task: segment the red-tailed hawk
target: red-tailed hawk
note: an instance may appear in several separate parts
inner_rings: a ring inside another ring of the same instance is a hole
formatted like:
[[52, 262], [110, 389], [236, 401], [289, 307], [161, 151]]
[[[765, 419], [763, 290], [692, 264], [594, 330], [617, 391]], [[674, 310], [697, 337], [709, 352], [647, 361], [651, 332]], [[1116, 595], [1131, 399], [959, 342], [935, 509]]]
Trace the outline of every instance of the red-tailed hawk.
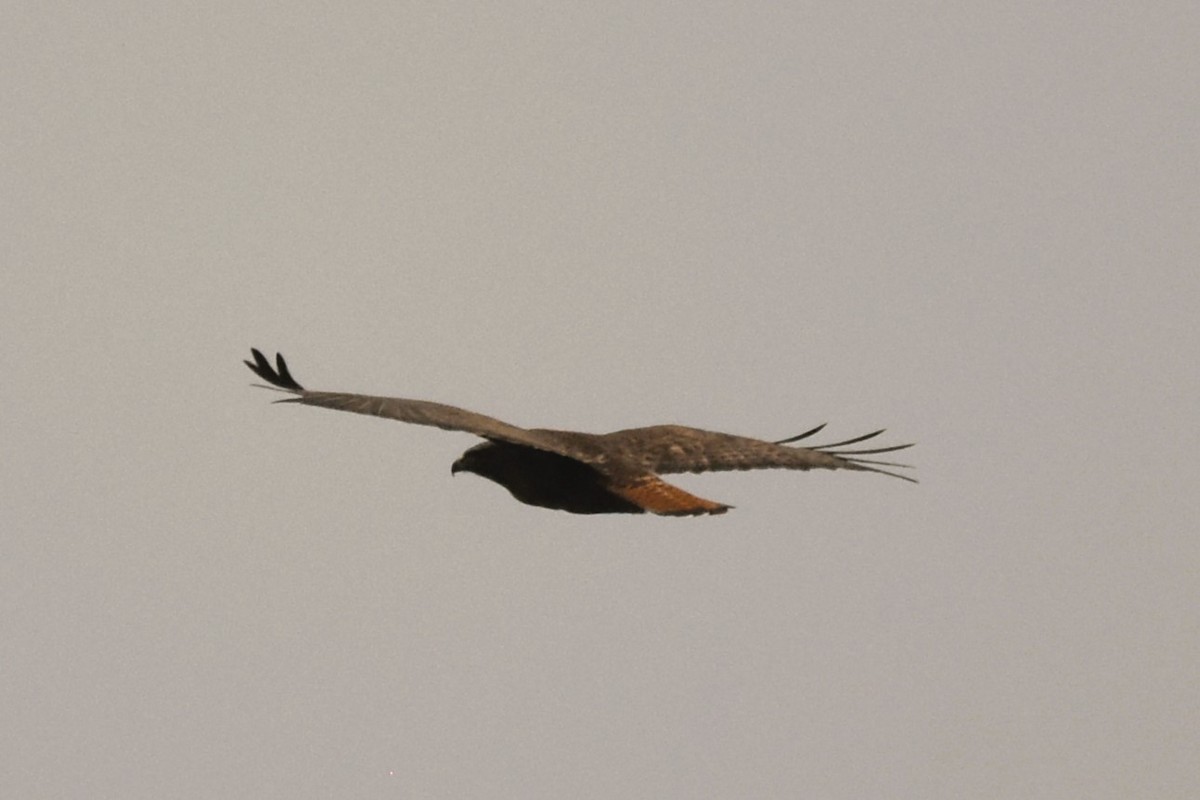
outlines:
[[500, 484], [522, 503], [581, 514], [650, 512], [663, 515], [722, 514], [732, 507], [700, 498], [662, 480], [659, 474], [775, 468], [806, 470], [816, 468], [875, 472], [915, 482], [912, 478], [879, 468], [884, 466], [905, 468], [910, 465], [864, 459], [859, 456], [902, 450], [911, 444], [860, 450], [834, 450], [871, 439], [884, 431], [880, 430], [836, 443], [811, 447], [786, 446], [818, 433], [824, 425], [782, 440], [771, 442], [675, 425], [662, 425], [598, 434], [542, 429], [525, 429], [460, 408], [426, 401], [304, 389], [292, 376], [282, 355], [277, 354], [274, 368], [259, 350], [252, 349], [254, 362], [243, 362], [270, 385], [295, 396], [277, 402], [293, 402], [471, 433], [487, 440], [465, 451], [452, 466], [451, 473], [472, 472]]

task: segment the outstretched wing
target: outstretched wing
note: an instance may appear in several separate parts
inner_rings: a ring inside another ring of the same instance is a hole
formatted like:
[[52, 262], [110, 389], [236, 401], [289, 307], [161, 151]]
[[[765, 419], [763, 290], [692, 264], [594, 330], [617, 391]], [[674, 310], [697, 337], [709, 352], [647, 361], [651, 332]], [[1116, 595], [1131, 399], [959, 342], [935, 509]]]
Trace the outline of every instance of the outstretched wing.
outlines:
[[491, 417], [448, 405], [427, 401], [337, 392], [310, 391], [304, 388], [293, 378], [282, 355], [277, 353], [275, 368], [259, 350], [252, 348], [254, 361], [243, 362], [258, 376], [273, 386], [295, 396], [276, 402], [290, 402], [387, 418], [409, 423], [471, 433], [487, 439], [517, 444], [577, 458], [568, 446], [551, 432], [527, 430]]
[[637, 464], [648, 473], [669, 474], [673, 473], [763, 469], [843, 469], [875, 472], [914, 482], [912, 478], [879, 467], [909, 468], [909, 465], [866, 459], [859, 457], [909, 448], [911, 444], [860, 450], [836, 449], [868, 440], [880, 434], [882, 430], [839, 442], [813, 447], [793, 447], [787, 445], [813, 435], [823, 429], [823, 425], [799, 435], [773, 442], [674, 425], [665, 425], [619, 431], [599, 437], [618, 454], [622, 462]]

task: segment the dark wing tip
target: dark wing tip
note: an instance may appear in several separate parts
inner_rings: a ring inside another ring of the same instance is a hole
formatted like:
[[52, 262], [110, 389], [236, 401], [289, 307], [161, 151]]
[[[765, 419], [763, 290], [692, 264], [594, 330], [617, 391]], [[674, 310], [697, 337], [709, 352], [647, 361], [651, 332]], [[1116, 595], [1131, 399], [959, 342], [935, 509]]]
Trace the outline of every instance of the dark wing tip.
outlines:
[[256, 348], [251, 348], [254, 364], [247, 360], [243, 361], [255, 374], [272, 385], [286, 390], [299, 392], [305, 390], [292, 376], [282, 355], [277, 353], [276, 358], [276, 367], [272, 368], [270, 361]]
[[828, 423], [823, 423], [809, 430], [797, 435], [783, 439], [774, 442], [774, 444], [784, 444], [793, 443], [809, 437], [819, 432], [825, 428]]
[[834, 448], [859, 443], [876, 437], [884, 433], [886, 429], [881, 429], [859, 436], [841, 441], [821, 445], [816, 448], [830, 453], [830, 448]]
[[[864, 465], [869, 464], [885, 464], [888, 462], [852, 461], [858, 469], [897, 478], [917, 485], [920, 482], [915, 478], [889, 470]], [[895, 464], [890, 466], [905, 468], [911, 468], [911, 465], [903, 464]]]
[[[856, 450], [828, 450], [823, 447], [822, 450], [832, 455], [845, 456], [850, 456], [885, 453], [907, 449], [913, 447], [915, 443], [904, 444], [870, 449]], [[825, 447], [836, 447], [839, 445], [831, 445]]]
[[302, 388], [291, 375], [285, 360], [281, 353], [277, 353], [276, 358], [277, 372], [280, 378], [295, 388]]
[[[884, 433], [886, 429], [880, 429], [856, 437], [826, 444], [808, 445], [807, 449], [841, 458], [854, 469], [879, 473], [914, 483], [919, 482], [911, 477], [880, 468], [885, 467], [911, 469], [912, 465], [861, 458], [861, 456], [888, 453], [907, 449], [915, 445], [912, 443], [864, 449], [839, 449], [851, 445], [858, 444], [875, 438]], [[824, 429], [824, 424], [802, 434], [775, 442], [775, 444], [787, 444], [802, 440]]]

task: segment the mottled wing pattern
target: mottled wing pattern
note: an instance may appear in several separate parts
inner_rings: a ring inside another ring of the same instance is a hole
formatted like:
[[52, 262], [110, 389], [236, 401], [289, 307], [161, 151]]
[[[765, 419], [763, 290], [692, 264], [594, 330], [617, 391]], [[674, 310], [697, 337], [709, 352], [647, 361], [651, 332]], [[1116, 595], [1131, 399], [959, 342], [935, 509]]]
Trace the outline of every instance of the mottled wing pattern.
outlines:
[[876, 472], [914, 482], [912, 478], [879, 468], [885, 466], [904, 468], [909, 466], [858, 457], [908, 448], [909, 444], [862, 450], [833, 449], [865, 441], [883, 432], [878, 431], [848, 440], [814, 447], [794, 447], [787, 444], [812, 436], [825, 426], [820, 426], [797, 436], [774, 442], [674, 425], [665, 425], [619, 431], [600, 437], [604, 444], [611, 447], [620, 463], [636, 463], [643, 472], [661, 474], [778, 468], [783, 469], [843, 469]]
[[289, 402], [387, 418], [409, 423], [471, 433], [489, 439], [508, 442], [575, 457], [553, 432], [527, 430], [488, 416], [452, 406], [426, 401], [348, 393], [315, 391], [305, 389], [292, 377], [282, 356], [277, 354], [275, 369], [260, 351], [253, 349], [254, 362], [244, 361], [260, 378], [277, 388], [295, 395], [277, 402]]

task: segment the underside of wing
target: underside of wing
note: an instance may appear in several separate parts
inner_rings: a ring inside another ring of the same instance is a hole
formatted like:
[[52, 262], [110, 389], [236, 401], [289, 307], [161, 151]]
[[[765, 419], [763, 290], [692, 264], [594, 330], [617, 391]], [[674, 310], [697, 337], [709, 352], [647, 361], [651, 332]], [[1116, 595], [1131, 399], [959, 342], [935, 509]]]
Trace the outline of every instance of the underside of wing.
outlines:
[[386, 418], [408, 423], [471, 433], [490, 440], [501, 441], [567, 455], [564, 446], [552, 432], [527, 430], [488, 416], [452, 406], [428, 401], [338, 392], [313, 391], [304, 388], [292, 376], [282, 355], [276, 354], [275, 367], [258, 349], [252, 349], [253, 361], [245, 361], [247, 366], [272, 387], [295, 395], [277, 402], [288, 402]]
[[909, 444], [865, 449], [844, 449], [849, 445], [861, 443], [881, 434], [882, 430], [834, 443], [809, 447], [788, 446], [792, 443], [808, 438], [823, 429], [824, 424], [796, 436], [773, 442], [675, 425], [665, 425], [614, 432], [601, 437], [608, 445], [647, 472], [666, 474], [692, 472], [768, 469], [843, 469], [881, 473], [915, 483], [913, 478], [882, 468], [887, 467], [904, 469], [910, 466], [862, 457], [901, 450], [913, 446]]

